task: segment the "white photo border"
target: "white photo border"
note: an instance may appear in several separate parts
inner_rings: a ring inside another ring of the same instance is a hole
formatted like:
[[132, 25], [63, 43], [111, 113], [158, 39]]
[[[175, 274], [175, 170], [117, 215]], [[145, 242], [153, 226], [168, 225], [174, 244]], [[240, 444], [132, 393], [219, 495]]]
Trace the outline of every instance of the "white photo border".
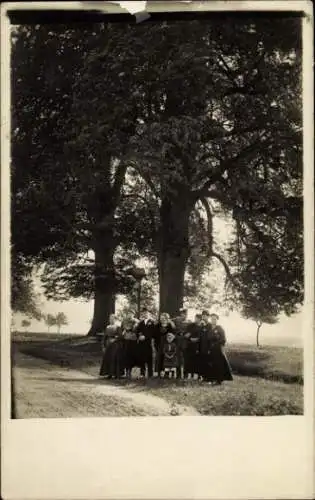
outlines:
[[1, 6], [1, 270], [1, 435], [2, 497], [7, 500], [103, 499], [198, 498], [224, 499], [269, 498], [314, 498], [314, 293], [314, 194], [313, 45], [313, 14], [312, 1], [221, 1], [202, 2], [146, 2], [146, 12], [241, 11], [303, 11], [303, 97], [305, 294], [304, 334], [304, 394], [305, 410], [303, 416], [268, 417], [171, 417], [52, 419], [10, 420], [10, 414], [10, 221], [10, 43], [8, 10], [89, 10], [97, 8], [103, 12], [126, 14], [126, 9], [119, 6], [119, 2], [8, 2]]

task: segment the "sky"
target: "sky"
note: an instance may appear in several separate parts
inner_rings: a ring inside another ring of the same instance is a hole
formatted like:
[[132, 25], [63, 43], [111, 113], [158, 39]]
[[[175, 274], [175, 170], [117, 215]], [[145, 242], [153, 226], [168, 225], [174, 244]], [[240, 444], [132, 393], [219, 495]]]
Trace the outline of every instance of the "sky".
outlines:
[[[71, 300], [63, 303], [51, 301], [48, 301], [43, 298], [43, 313], [48, 313], [55, 314], [62, 311], [66, 314], [69, 323], [67, 327], [62, 327], [62, 332], [81, 335], [87, 333], [93, 313], [93, 301], [87, 302]], [[284, 316], [280, 317], [278, 323], [274, 325], [263, 325], [260, 332], [261, 345], [280, 345], [296, 347], [302, 347], [302, 325], [303, 313], [299, 313], [289, 318]], [[256, 338], [256, 322], [242, 318], [237, 312], [224, 313], [220, 315], [219, 323], [223, 326], [227, 335], [227, 339], [229, 343], [251, 343], [255, 344]], [[44, 323], [33, 320], [29, 331], [38, 332], [44, 332], [48, 330]], [[15, 328], [20, 329], [21, 320], [24, 318], [21, 314], [15, 314]], [[193, 319], [195, 313], [195, 309], [189, 309], [189, 318]]]

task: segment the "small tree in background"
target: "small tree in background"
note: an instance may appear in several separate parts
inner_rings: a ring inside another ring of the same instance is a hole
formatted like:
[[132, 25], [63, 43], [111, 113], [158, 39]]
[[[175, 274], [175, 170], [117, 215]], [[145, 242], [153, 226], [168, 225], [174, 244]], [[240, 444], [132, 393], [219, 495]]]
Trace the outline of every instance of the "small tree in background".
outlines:
[[26, 319], [24, 319], [23, 321], [22, 319], [21, 325], [25, 330], [26, 332], [28, 327], [29, 328], [31, 324], [31, 321], [30, 321]]
[[245, 304], [242, 311], [245, 318], [251, 319], [255, 321], [257, 326], [256, 333], [256, 343], [257, 347], [260, 347], [259, 336], [260, 331], [263, 324], [275, 324], [278, 320], [278, 316], [279, 312], [276, 306], [270, 301], [270, 297], [267, 297], [263, 300], [259, 300], [252, 296], [247, 298], [247, 304]]
[[57, 325], [58, 329], [58, 333], [60, 333], [61, 327], [64, 326], [68, 325], [68, 320], [66, 316], [63, 312], [59, 312], [55, 317], [55, 324]]
[[265, 315], [261, 320], [261, 318], [256, 320], [257, 329], [256, 332], [256, 343], [257, 347], [260, 347], [259, 338], [260, 329], [264, 323], [267, 324], [273, 324], [277, 323], [278, 320], [279, 319], [274, 317]]
[[51, 327], [55, 325], [56, 325], [56, 317], [51, 314], [47, 314], [45, 317], [45, 324], [46, 324], [48, 328], [48, 332], [49, 332]]

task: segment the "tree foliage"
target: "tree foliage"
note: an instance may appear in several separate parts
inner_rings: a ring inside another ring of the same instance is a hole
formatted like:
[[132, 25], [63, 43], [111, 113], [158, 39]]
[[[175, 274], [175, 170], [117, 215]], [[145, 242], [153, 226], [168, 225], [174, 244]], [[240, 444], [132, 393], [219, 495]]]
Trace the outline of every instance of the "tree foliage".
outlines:
[[11, 274], [12, 277], [11, 282], [11, 308], [13, 312], [21, 313], [30, 318], [33, 318], [39, 321], [42, 316], [40, 308], [39, 299], [38, 295], [34, 291], [34, 284], [32, 274], [32, 267], [22, 256], [12, 252], [12, 258], [11, 260], [13, 272]]
[[31, 321], [26, 319], [23, 319], [21, 323], [21, 325], [24, 329], [25, 327], [25, 331], [30, 327], [31, 323]]
[[49, 313], [44, 318], [44, 320], [48, 328], [48, 332], [49, 331], [51, 327], [56, 325], [56, 317], [53, 315]]
[[247, 298], [247, 303], [243, 305], [242, 313], [245, 318], [251, 319], [255, 321], [257, 326], [256, 333], [256, 343], [258, 348], [260, 346], [259, 339], [259, 335], [261, 328], [263, 324], [274, 324], [278, 322], [279, 307], [275, 306], [274, 302], [268, 300], [265, 295], [264, 299], [253, 297]]
[[[170, 301], [177, 297], [171, 308], [176, 309], [183, 298], [185, 274], [186, 288], [201, 287], [204, 274], [216, 260], [226, 271], [233, 296], [243, 305], [260, 302], [271, 311], [292, 313], [303, 298], [301, 77], [301, 25], [297, 19], [247, 18], [231, 24], [215, 20], [132, 24], [112, 24], [78, 28], [22, 27], [14, 47], [13, 154], [13, 211], [16, 217], [13, 226], [13, 240], [17, 252], [46, 264], [44, 279], [51, 296], [92, 297], [96, 289], [97, 253], [108, 253], [108, 265], [115, 274], [115, 292], [134, 293], [132, 278], [125, 279], [126, 271], [139, 256], [144, 256], [158, 267], [162, 304], [168, 288]], [[226, 217], [232, 224], [228, 242], [223, 248], [214, 229], [215, 216]], [[90, 248], [95, 251], [94, 262], [84, 257]], [[30, 100], [25, 88], [33, 93]]]
[[[199, 251], [197, 268], [212, 258], [219, 260], [226, 270], [232, 285], [241, 301], [249, 293], [263, 299], [264, 293], [272, 294], [274, 305], [290, 314], [303, 299], [302, 195], [301, 60], [300, 37], [295, 38], [290, 35], [298, 29], [298, 22], [289, 23], [292, 30], [284, 40], [277, 37], [274, 32], [275, 24], [281, 29], [283, 21], [269, 23], [256, 21], [236, 25], [232, 32], [213, 23], [202, 32], [204, 27], [193, 23], [192, 34], [199, 33], [198, 43], [192, 36], [187, 43], [179, 44], [180, 51], [162, 51], [165, 38], [158, 41], [158, 53], [164, 54], [159, 69], [159, 94], [162, 98], [149, 114], [141, 117], [144, 123], [134, 141], [134, 157], [153, 192], [166, 207], [166, 221], [160, 221], [161, 226], [168, 226], [169, 239], [176, 256], [176, 239], [180, 248], [187, 245], [186, 227], [179, 233], [178, 229], [180, 213], [185, 218], [182, 200], [191, 200], [189, 211], [194, 210], [194, 201], [202, 201], [207, 213], [208, 242]], [[213, 216], [208, 199], [217, 201], [224, 212], [235, 220], [236, 241], [230, 245], [225, 256], [216, 251], [213, 235]], [[185, 85], [175, 86], [177, 72], [185, 75]], [[197, 253], [187, 248], [191, 269]], [[153, 82], [154, 76], [146, 75], [147, 89]], [[189, 58], [189, 49], [193, 46], [194, 59]], [[203, 223], [200, 219], [198, 235], [202, 233]], [[199, 99], [197, 107], [192, 97]], [[164, 250], [158, 249], [159, 258]], [[171, 221], [173, 211], [175, 220]]]
[[58, 333], [60, 333], [61, 327], [64, 326], [68, 325], [68, 320], [65, 314], [66, 313], [60, 312], [55, 316], [55, 324], [57, 325], [58, 329]]

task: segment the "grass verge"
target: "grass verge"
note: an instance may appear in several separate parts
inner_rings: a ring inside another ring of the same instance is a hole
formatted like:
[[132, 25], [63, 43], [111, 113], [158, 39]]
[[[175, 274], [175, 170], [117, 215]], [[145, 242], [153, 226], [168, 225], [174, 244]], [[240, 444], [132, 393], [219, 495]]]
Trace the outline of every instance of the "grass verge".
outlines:
[[[302, 349], [270, 347], [258, 349], [251, 346], [236, 345], [228, 347], [227, 351], [235, 377], [235, 381], [226, 383], [218, 387], [213, 387], [196, 382], [161, 380], [156, 379], [143, 381], [139, 380], [128, 381], [124, 380], [109, 383], [125, 386], [131, 391], [142, 391], [157, 395], [172, 403], [195, 407], [202, 415], [221, 415], [230, 416], [234, 415], [249, 416], [299, 415], [303, 414], [303, 398]], [[75, 336], [63, 338], [60, 342], [52, 338], [43, 340], [39, 339], [30, 342], [16, 338], [14, 345], [18, 345], [21, 351], [36, 357], [43, 358], [54, 364], [86, 372], [98, 376], [101, 352], [98, 340]]]
[[[226, 352], [234, 374], [249, 377], [258, 377], [267, 380], [303, 385], [303, 350], [299, 348], [270, 346], [258, 348], [250, 345], [235, 344], [227, 347]], [[47, 339], [47, 334], [20, 334], [13, 337], [13, 341], [23, 352], [47, 359], [52, 362], [77, 369], [83, 369], [100, 363], [101, 353], [100, 342], [95, 339], [84, 336], [66, 336], [62, 337], [52, 334]]]

